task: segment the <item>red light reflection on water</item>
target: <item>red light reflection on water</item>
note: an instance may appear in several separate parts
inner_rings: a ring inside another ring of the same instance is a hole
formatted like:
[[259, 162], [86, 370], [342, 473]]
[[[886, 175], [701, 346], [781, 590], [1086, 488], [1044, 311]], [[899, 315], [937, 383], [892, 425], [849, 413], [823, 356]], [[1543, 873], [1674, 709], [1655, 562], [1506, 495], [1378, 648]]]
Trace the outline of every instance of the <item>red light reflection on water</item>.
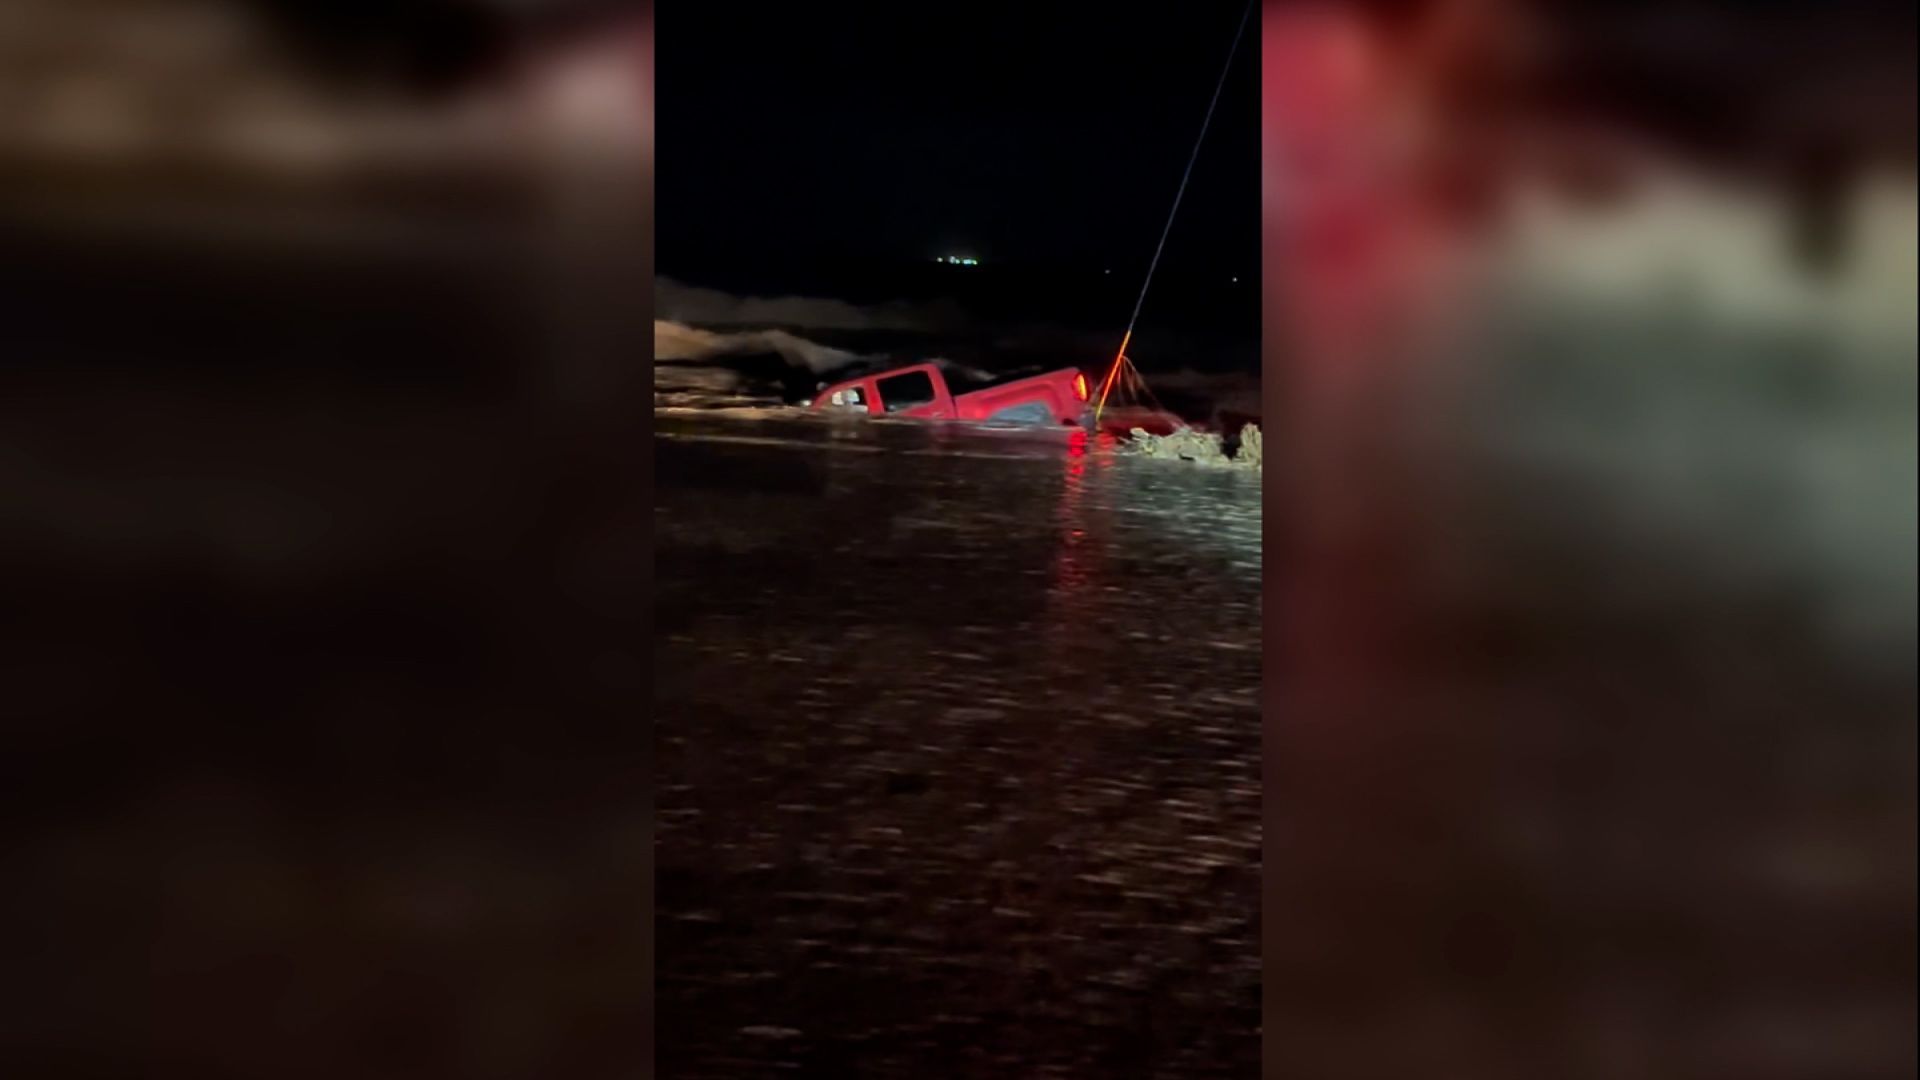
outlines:
[[1111, 465], [1112, 436], [1080, 429], [1068, 434], [1062, 486], [1055, 516], [1059, 539], [1052, 568], [1049, 602], [1050, 609], [1075, 594], [1085, 593], [1098, 583], [1101, 544], [1085, 506], [1088, 464], [1095, 461], [1103, 467]]

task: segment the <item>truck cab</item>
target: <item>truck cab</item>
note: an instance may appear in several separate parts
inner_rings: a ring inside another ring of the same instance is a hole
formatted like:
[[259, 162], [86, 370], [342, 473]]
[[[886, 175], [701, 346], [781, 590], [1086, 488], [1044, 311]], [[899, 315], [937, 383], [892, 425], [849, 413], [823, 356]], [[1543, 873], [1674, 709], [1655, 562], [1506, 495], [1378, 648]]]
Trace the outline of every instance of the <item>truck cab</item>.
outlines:
[[955, 395], [940, 368], [934, 363], [918, 363], [842, 381], [821, 389], [808, 405], [813, 409], [921, 419], [944, 419], [1043, 425], [1070, 425], [1079, 423], [1087, 410], [1088, 383], [1084, 373], [1071, 368], [1011, 381]]
[[812, 401], [812, 408], [926, 419], [946, 419], [955, 417], [953, 397], [939, 368], [930, 362], [894, 369], [836, 383], [821, 390]]

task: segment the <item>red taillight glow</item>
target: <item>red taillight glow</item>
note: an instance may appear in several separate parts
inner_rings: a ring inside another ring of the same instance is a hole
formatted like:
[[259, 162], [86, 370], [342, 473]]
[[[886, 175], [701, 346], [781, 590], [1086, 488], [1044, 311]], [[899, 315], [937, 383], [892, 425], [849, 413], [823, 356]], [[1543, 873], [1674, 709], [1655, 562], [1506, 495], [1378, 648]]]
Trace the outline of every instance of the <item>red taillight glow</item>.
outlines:
[[1075, 396], [1082, 401], [1088, 400], [1089, 394], [1088, 384], [1084, 374], [1077, 374], [1073, 383]]

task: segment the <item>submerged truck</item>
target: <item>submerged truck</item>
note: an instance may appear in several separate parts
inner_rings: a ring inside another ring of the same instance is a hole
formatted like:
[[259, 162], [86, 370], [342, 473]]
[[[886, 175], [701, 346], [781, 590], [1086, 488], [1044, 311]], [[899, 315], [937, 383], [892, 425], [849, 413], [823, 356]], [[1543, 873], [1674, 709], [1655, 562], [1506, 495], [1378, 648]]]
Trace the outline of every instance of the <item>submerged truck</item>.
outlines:
[[845, 380], [822, 388], [807, 406], [815, 410], [837, 410], [920, 419], [940, 419], [1041, 426], [1080, 425], [1089, 413], [1089, 385], [1085, 373], [1071, 367], [955, 394], [938, 364], [919, 363]]

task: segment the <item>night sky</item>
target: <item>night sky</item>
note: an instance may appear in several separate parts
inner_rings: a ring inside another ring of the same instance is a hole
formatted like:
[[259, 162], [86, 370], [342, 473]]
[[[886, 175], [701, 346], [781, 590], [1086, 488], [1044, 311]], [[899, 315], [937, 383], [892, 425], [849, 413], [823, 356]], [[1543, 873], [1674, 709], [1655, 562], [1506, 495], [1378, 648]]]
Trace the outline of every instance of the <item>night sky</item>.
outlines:
[[[950, 251], [977, 256], [985, 267], [1038, 263], [1105, 268], [1136, 284], [1152, 252], [1242, 12], [1243, 0], [1202, 3], [986, 3], [938, 8], [916, 4], [662, 4], [657, 21], [657, 255], [660, 272], [703, 283], [751, 268], [789, 290], [807, 290], [808, 267], [833, 263], [884, 266], [927, 261]], [[1156, 281], [1256, 279], [1259, 231], [1258, 34], [1252, 24], [1240, 46]]]

